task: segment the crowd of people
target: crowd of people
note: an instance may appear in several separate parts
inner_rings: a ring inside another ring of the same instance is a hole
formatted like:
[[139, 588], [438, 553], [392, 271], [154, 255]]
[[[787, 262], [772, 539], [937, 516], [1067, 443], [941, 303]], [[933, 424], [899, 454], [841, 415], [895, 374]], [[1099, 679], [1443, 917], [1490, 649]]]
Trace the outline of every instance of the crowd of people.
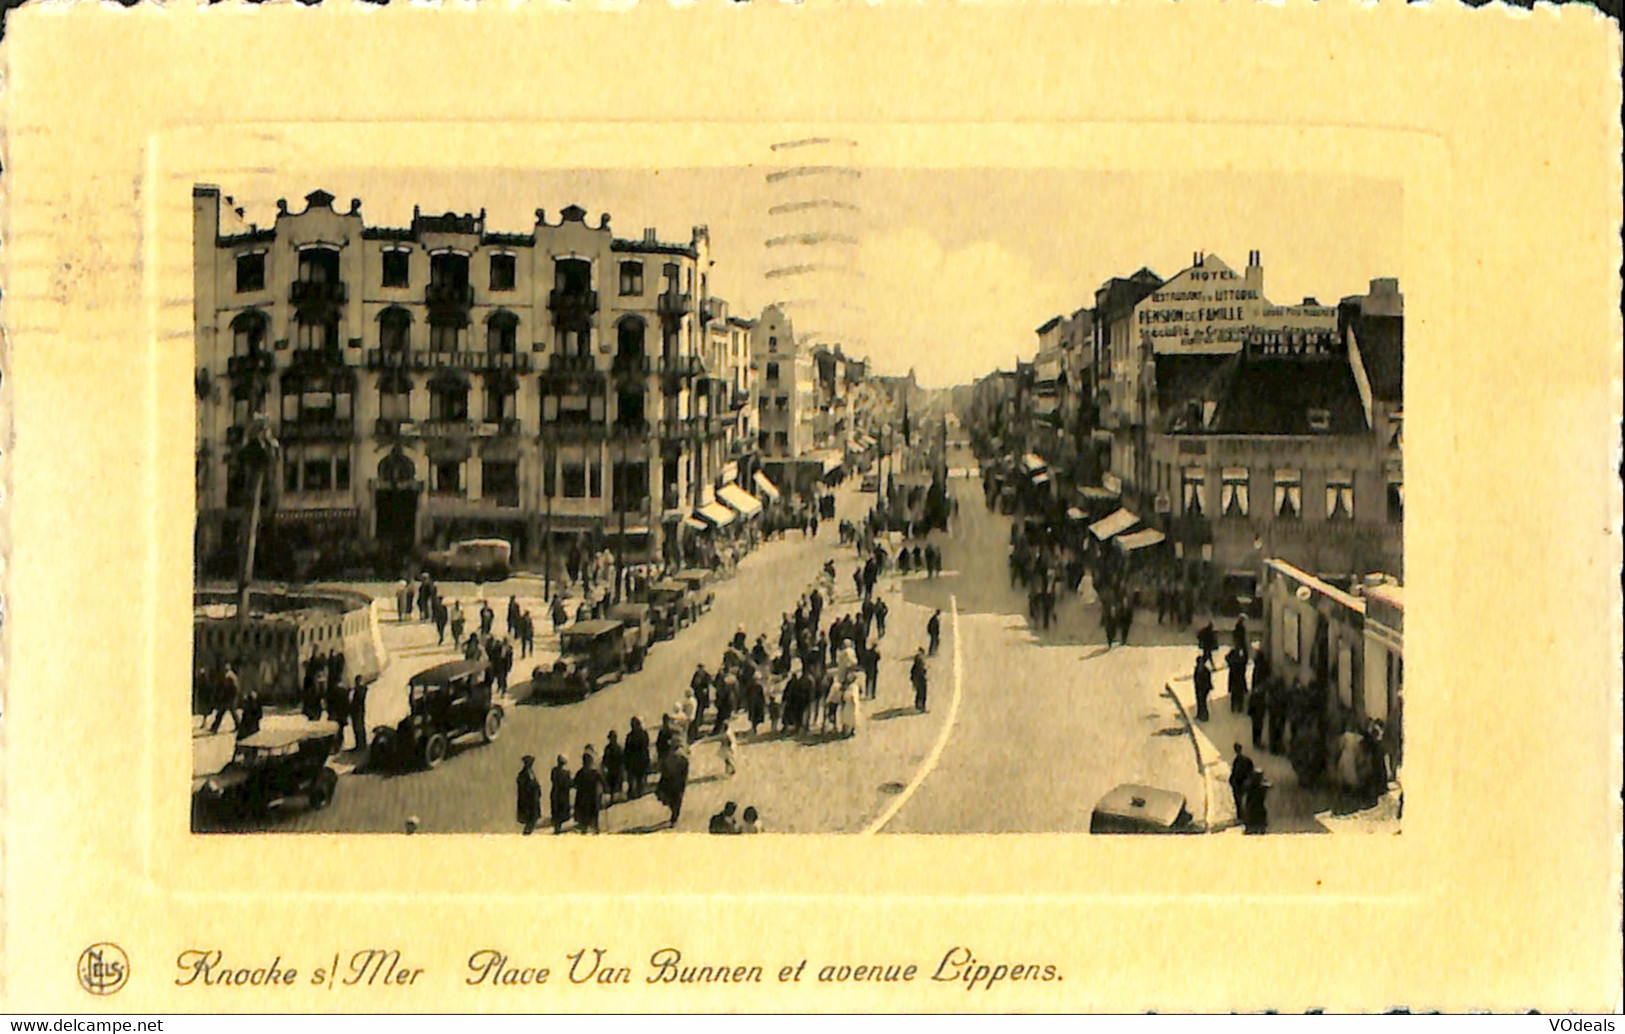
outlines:
[[[611, 729], [602, 747], [587, 745], [575, 770], [561, 754], [551, 772], [546, 815], [558, 833], [571, 821], [580, 833], [599, 832], [605, 810], [652, 792], [669, 814], [667, 826], [674, 829], [680, 819], [693, 751], [713, 745], [724, 778], [732, 778], [744, 765], [739, 741], [792, 737], [808, 744], [857, 737], [863, 726], [863, 704], [878, 697], [882, 639], [887, 639], [889, 606], [874, 587], [894, 562], [884, 546], [876, 543], [854, 570], [855, 594], [834, 613], [836, 564], [828, 561], [792, 611], [783, 613], [772, 638], [765, 630], [752, 637], [744, 626], [737, 627], [714, 666], [698, 662], [682, 697], [661, 718], [652, 740], [640, 717], [631, 717], [624, 735]], [[909, 677], [916, 712], [927, 712], [929, 700], [929, 660], [940, 646], [941, 611], [934, 612], [926, 623], [926, 642], [911, 653]], [[528, 834], [543, 821], [542, 796], [533, 758], [527, 757], [517, 778], [517, 820]], [[758, 832], [762, 823], [751, 806], [738, 819], [732, 802], [709, 823], [713, 832]], [[932, 545], [920, 560], [920, 570], [939, 570], [941, 556]], [[928, 569], [924, 557], [935, 558]]]

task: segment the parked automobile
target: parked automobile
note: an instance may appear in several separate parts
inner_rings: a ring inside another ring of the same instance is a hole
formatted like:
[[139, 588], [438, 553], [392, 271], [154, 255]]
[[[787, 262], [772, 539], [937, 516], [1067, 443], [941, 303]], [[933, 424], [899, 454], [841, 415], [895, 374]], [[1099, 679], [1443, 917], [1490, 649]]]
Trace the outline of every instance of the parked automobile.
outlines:
[[424, 559], [424, 569], [437, 579], [460, 579], [478, 581], [505, 579], [511, 572], [511, 544], [505, 540], [493, 539], [475, 539], [455, 542], [447, 550], [429, 552]]
[[868, 473], [863, 476], [861, 484], [860, 491], [866, 493], [878, 493], [879, 489], [879, 478], [878, 473]]
[[1104, 834], [1159, 834], [1200, 832], [1188, 808], [1185, 796], [1179, 792], [1137, 784], [1122, 784], [1107, 793], [1095, 807], [1091, 816], [1090, 832]]
[[590, 620], [576, 623], [561, 630], [560, 658], [550, 667], [533, 669], [529, 700], [573, 701], [584, 699], [606, 684], [619, 680], [629, 667], [630, 655], [625, 626], [619, 620]]
[[687, 585], [696, 616], [709, 610], [714, 603], [715, 597], [714, 591], [707, 589], [712, 580], [711, 573], [702, 569], [695, 568], [680, 571], [673, 577]]
[[484, 660], [458, 660], [437, 665], [413, 675], [408, 683], [409, 713], [394, 727], [383, 726], [374, 730], [370, 756], [375, 763], [396, 768], [416, 764], [432, 770], [448, 756], [452, 741], [471, 734], [478, 734], [484, 744], [497, 739], [505, 716], [502, 706], [493, 703], [490, 665]]
[[653, 618], [650, 605], [645, 603], [631, 602], [614, 605], [608, 610], [608, 618], [622, 623], [625, 628], [629, 671], [638, 671], [643, 668], [647, 653], [653, 641]]
[[266, 729], [237, 742], [231, 760], [217, 772], [200, 780], [194, 791], [194, 816], [201, 818], [215, 816], [231, 819], [262, 817], [288, 800], [302, 797], [311, 809], [322, 809], [333, 799], [338, 783], [337, 774], [327, 763], [338, 748], [341, 732], [335, 723], [318, 721], [297, 726]]
[[676, 579], [666, 579], [649, 586], [648, 603], [659, 608], [667, 615], [668, 627], [675, 631], [684, 628], [697, 618], [699, 612], [687, 583]]

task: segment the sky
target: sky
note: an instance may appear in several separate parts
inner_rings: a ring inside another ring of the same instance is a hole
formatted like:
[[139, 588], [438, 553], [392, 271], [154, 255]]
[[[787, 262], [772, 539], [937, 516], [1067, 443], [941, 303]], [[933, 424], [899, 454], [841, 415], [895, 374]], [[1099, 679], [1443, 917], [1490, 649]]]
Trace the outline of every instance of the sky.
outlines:
[[[914, 372], [931, 388], [967, 382], [1035, 353], [1037, 327], [1053, 316], [1089, 306], [1101, 281], [1148, 267], [1166, 279], [1189, 265], [1195, 251], [1213, 254], [1240, 270], [1252, 249], [1262, 251], [1265, 295], [1280, 305], [1312, 296], [1327, 304], [1365, 290], [1373, 277], [1400, 276], [1402, 191], [1398, 180], [1244, 172], [1095, 172], [1064, 169], [857, 169], [857, 175], [815, 176], [769, 183], [763, 167], [735, 168], [379, 171], [351, 168], [296, 179], [274, 172], [220, 185], [260, 226], [272, 224], [279, 196], [299, 211], [303, 195], [320, 187], [337, 196], [341, 211], [356, 196], [368, 225], [408, 225], [414, 203], [427, 212], [487, 210], [488, 230], [528, 232], [540, 207], [553, 222], [568, 203], [585, 207], [591, 225], [606, 211], [617, 236], [637, 237], [653, 226], [663, 241], [687, 241], [693, 225], [707, 225], [712, 243], [711, 292], [727, 299], [734, 314], [754, 315], [769, 303], [787, 301], [797, 332], [869, 358], [879, 374]], [[820, 208], [772, 215], [773, 206], [810, 198], [835, 199], [858, 209]], [[766, 246], [765, 241], [809, 233], [833, 235], [832, 244]], [[834, 268], [799, 275], [770, 277], [771, 270], [813, 264]]]

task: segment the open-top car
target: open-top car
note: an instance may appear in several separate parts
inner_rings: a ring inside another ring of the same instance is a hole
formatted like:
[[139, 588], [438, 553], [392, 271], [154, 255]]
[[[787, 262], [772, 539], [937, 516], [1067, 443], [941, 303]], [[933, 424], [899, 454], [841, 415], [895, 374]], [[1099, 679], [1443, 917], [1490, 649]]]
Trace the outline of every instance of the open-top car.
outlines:
[[560, 638], [560, 656], [551, 667], [534, 668], [528, 699], [533, 702], [552, 701], [573, 701], [585, 698], [606, 684], [620, 679], [628, 668], [630, 656], [625, 624], [617, 620], [589, 620], [576, 623], [563, 629]]
[[290, 799], [303, 798], [311, 809], [322, 809], [332, 800], [338, 784], [337, 774], [327, 762], [338, 749], [341, 733], [336, 723], [318, 721], [263, 730], [237, 742], [232, 758], [222, 769], [200, 780], [194, 791], [195, 814], [234, 819], [261, 817]]
[[647, 600], [658, 612], [658, 618], [672, 634], [692, 623], [699, 613], [687, 584], [674, 578], [660, 581], [650, 586], [647, 595]]
[[688, 586], [691, 595], [696, 615], [709, 610], [714, 603], [715, 593], [706, 587], [712, 582], [711, 572], [697, 568], [681, 570], [674, 577]]
[[503, 707], [493, 702], [490, 665], [484, 660], [458, 660], [437, 665], [413, 675], [408, 684], [409, 713], [395, 727], [382, 726], [374, 731], [370, 757], [379, 764], [402, 767], [414, 764], [433, 769], [448, 756], [452, 741], [476, 733], [485, 744], [497, 738], [504, 719]]
[[1179, 792], [1138, 784], [1122, 784], [1109, 791], [1097, 804], [1091, 816], [1090, 832], [1105, 834], [1140, 834], [1196, 833], [1202, 831], [1188, 809], [1185, 796]]
[[430, 552], [424, 559], [424, 569], [436, 578], [480, 581], [505, 579], [511, 572], [511, 545], [507, 540], [493, 539], [476, 539], [454, 542], [447, 550]]
[[608, 618], [622, 623], [625, 628], [626, 649], [629, 671], [638, 671], [643, 668], [647, 653], [653, 641], [653, 618], [650, 605], [644, 603], [630, 602], [611, 606], [608, 612]]

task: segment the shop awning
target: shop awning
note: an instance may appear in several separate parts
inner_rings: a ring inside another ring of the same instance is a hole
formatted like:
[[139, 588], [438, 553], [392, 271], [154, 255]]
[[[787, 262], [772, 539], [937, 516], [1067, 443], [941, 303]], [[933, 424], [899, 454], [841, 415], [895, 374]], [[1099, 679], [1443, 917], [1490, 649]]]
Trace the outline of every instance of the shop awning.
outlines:
[[1066, 516], [1073, 521], [1082, 521], [1087, 519], [1086, 513], [1077, 507], [1069, 507], [1066, 512]]
[[1098, 540], [1105, 541], [1122, 532], [1132, 527], [1140, 521], [1137, 515], [1125, 509], [1120, 508], [1108, 516], [1094, 523], [1090, 527], [1091, 532]]
[[1047, 465], [1043, 458], [1033, 453], [1027, 453], [1022, 457], [1021, 462], [1022, 469], [1029, 474], [1044, 470]]
[[762, 503], [753, 496], [735, 484], [729, 483], [721, 486], [717, 491], [718, 498], [745, 518], [749, 518], [759, 515], [762, 511]]
[[1165, 540], [1165, 536], [1162, 532], [1155, 529], [1142, 529], [1142, 530], [1120, 536], [1116, 541], [1116, 545], [1125, 552], [1130, 552], [1161, 543]]
[[822, 467], [823, 473], [828, 474], [841, 468], [843, 464], [843, 456], [838, 453], [835, 453], [822, 456]]
[[753, 481], [759, 493], [770, 501], [776, 502], [781, 499], [781, 493], [768, 477], [758, 470], [754, 475]]
[[682, 523], [687, 527], [694, 531], [703, 532], [709, 530], [710, 526], [703, 521], [691, 516], [683, 517]]
[[1080, 497], [1086, 500], [1095, 501], [1110, 501], [1119, 498], [1119, 494], [1101, 487], [1091, 486], [1084, 486], [1078, 490]]
[[1031, 482], [1035, 485], [1043, 485], [1048, 484], [1050, 480], [1049, 472], [1045, 471], [1034, 475]]
[[735, 512], [719, 502], [712, 502], [700, 507], [696, 512], [698, 516], [716, 528], [725, 528], [735, 520]]

